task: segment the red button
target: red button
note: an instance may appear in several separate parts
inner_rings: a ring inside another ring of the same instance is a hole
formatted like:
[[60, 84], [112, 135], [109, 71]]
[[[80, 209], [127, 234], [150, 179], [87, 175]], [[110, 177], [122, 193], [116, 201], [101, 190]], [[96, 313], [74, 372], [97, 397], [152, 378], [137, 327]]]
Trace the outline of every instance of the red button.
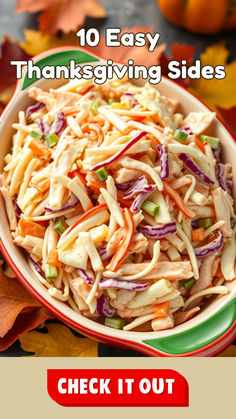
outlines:
[[62, 370], [58, 369], [49, 369], [47, 372], [47, 387], [48, 393], [52, 399], [62, 406], [182, 406], [189, 406], [189, 391], [188, 384], [185, 378], [176, 371], [167, 369], [154, 369], [150, 370], [134, 369], [114, 369], [110, 370], [102, 369], [93, 370], [77, 369]]

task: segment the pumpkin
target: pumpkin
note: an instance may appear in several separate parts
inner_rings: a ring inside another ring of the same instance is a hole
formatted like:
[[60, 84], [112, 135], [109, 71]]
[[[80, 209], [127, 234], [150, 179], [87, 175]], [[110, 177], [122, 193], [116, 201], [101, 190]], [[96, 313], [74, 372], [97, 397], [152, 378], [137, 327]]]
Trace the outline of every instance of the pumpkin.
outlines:
[[171, 23], [196, 33], [209, 34], [213, 34], [225, 29], [232, 29], [236, 28], [236, 0], [156, 0], [162, 13]]

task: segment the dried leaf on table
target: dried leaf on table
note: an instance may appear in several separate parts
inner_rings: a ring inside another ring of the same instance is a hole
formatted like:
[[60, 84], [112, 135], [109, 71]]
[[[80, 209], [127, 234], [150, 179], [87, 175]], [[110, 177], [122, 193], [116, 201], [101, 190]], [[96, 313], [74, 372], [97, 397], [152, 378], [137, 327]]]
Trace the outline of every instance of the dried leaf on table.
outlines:
[[230, 346], [219, 355], [217, 356], [222, 357], [236, 357], [236, 345], [231, 344], [233, 345]]
[[30, 330], [36, 327], [42, 326], [47, 318], [52, 318], [52, 316], [29, 294], [19, 282], [16, 278], [9, 278], [5, 276], [1, 268], [0, 269], [0, 350], [4, 350], [12, 343], [16, 340], [19, 334], [27, 330]]
[[87, 338], [80, 338], [75, 336], [68, 327], [60, 324], [47, 324], [48, 333], [40, 333], [35, 331], [29, 332], [19, 337], [20, 343], [23, 350], [36, 353], [34, 356], [43, 357], [58, 357], [62, 356], [87, 357], [94, 357], [98, 356], [98, 343]]
[[[184, 44], [180, 45], [180, 44], [176, 42], [172, 44], [171, 51], [171, 55], [170, 59], [164, 52], [162, 55], [160, 61], [160, 63], [162, 67], [162, 74], [166, 76], [168, 76], [168, 65], [170, 61], [175, 60], [181, 62], [184, 58], [187, 62], [188, 67], [192, 64], [194, 55], [196, 51], [196, 47], [191, 45]], [[184, 79], [180, 78], [179, 78], [175, 80], [176, 82], [184, 87], [188, 87], [189, 83], [189, 78]]]
[[[165, 45], [164, 44], [157, 46], [153, 52], [149, 52], [147, 46], [141, 47], [136, 46], [132, 47], [121, 46], [112, 48], [106, 46], [105, 42], [105, 38], [101, 35], [99, 45], [95, 47], [86, 47], [86, 50], [90, 51], [95, 54], [105, 59], [110, 59], [116, 62], [120, 63], [127, 64], [128, 60], [130, 59], [134, 60], [134, 65], [144, 65], [148, 67], [152, 65], [158, 65], [162, 54], [165, 49]], [[147, 33], [148, 32], [153, 32], [152, 27], [141, 27], [137, 26], [135, 27], [122, 29], [119, 38], [124, 33], [130, 32], [134, 33], [141, 32]]]
[[174, 42], [172, 45], [171, 49], [172, 55], [172, 60], [176, 60], [180, 62], [183, 60], [185, 60], [187, 61], [187, 65], [190, 66], [193, 62], [194, 55], [196, 51], [196, 47], [192, 45], [184, 44], [182, 44], [182, 45], [177, 42]]
[[226, 76], [224, 79], [218, 80], [214, 78], [210, 80], [207, 80], [203, 78], [190, 80], [189, 90], [202, 100], [213, 110], [217, 111], [217, 106], [228, 109], [235, 106], [236, 88], [235, 77], [236, 79], [236, 60], [228, 64], [227, 63], [229, 52], [225, 45], [225, 41], [220, 43], [215, 44], [208, 47], [205, 52], [200, 55], [201, 65], [210, 65], [214, 67], [218, 65], [221, 65], [225, 66]]
[[217, 107], [218, 113], [219, 115], [223, 120], [227, 127], [235, 138], [236, 138], [236, 106], [233, 107], [229, 109], [225, 109], [220, 107]]
[[4, 337], [0, 338], [0, 351], [4, 351], [14, 343], [18, 339], [20, 335], [24, 334], [29, 331], [34, 329], [43, 327], [47, 319], [52, 319], [53, 317], [45, 308], [41, 307], [39, 308], [35, 308], [25, 312], [24, 311], [19, 314], [12, 328], [8, 331]]
[[13, 41], [5, 37], [3, 44], [1, 46], [0, 70], [0, 91], [6, 88], [15, 84], [16, 78], [16, 70], [15, 66], [10, 65], [10, 60], [27, 60], [31, 57], [22, 49], [16, 41]]
[[26, 29], [24, 31], [25, 41], [20, 44], [21, 47], [25, 52], [31, 56], [37, 55], [49, 49], [61, 46], [69, 45], [73, 45], [78, 46], [79, 42], [78, 37], [76, 37], [75, 33], [64, 34], [60, 35], [48, 35], [36, 30]]
[[106, 16], [104, 8], [99, 4], [97, 0], [25, 0], [17, 0], [16, 13], [26, 12], [25, 11], [33, 13], [42, 11], [38, 18], [40, 30], [44, 33], [50, 34], [54, 34], [61, 30], [65, 33], [68, 33], [75, 30], [84, 23], [86, 16], [97, 18], [102, 18]]
[[15, 60], [27, 60], [31, 57], [22, 49], [16, 41], [13, 41], [5, 37], [2, 45], [1, 46], [0, 71], [0, 114], [5, 106], [10, 99], [13, 93], [15, 87], [16, 77], [16, 70], [14, 66], [10, 65], [10, 61], [14, 59]]

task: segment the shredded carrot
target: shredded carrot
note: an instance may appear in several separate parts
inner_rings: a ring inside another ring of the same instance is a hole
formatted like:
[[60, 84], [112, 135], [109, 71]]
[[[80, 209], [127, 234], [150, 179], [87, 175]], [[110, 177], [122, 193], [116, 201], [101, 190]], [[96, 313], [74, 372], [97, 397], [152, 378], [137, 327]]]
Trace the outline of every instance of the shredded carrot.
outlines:
[[163, 191], [163, 192], [169, 195], [183, 213], [190, 219], [194, 217], [195, 215], [194, 211], [191, 210], [184, 202], [182, 198], [176, 191], [172, 186], [163, 180], [162, 179], [164, 188]]
[[205, 153], [205, 149], [204, 145], [196, 135], [195, 137], [195, 143], [198, 148], [204, 153]]
[[145, 118], [146, 120], [146, 116], [132, 116], [132, 119], [137, 122], [140, 122], [144, 120]]
[[77, 176], [86, 187], [87, 183], [86, 180], [85, 175], [81, 174], [79, 170], [77, 169], [75, 169], [75, 170], [69, 173], [68, 175], [71, 179]]
[[223, 276], [223, 274], [221, 269], [221, 265], [219, 262], [218, 267], [216, 273], [216, 277], [218, 278], [222, 278]]
[[45, 232], [46, 232], [46, 228], [41, 225], [38, 224], [38, 223], [25, 219], [21, 218], [18, 225], [19, 230], [19, 234], [24, 237], [27, 235], [36, 236], [34, 237], [44, 238]]
[[100, 204], [102, 205], [98, 205], [90, 209], [81, 216], [79, 218], [70, 228], [68, 231], [69, 234], [77, 225], [78, 225], [87, 219], [92, 215], [93, 215], [98, 212], [102, 210], [107, 209], [107, 204]]
[[79, 92], [81, 95], [85, 95], [87, 93], [93, 88], [95, 87], [93, 84], [89, 86], [81, 92]]
[[204, 235], [205, 229], [202, 227], [192, 230], [192, 240], [195, 241], [200, 241], [204, 240]]
[[162, 133], [164, 132], [164, 128], [159, 125], [157, 125], [154, 127]]
[[28, 147], [32, 150], [34, 154], [38, 156], [43, 157], [49, 158], [51, 155], [51, 151], [49, 147], [48, 147], [40, 141], [34, 138], [30, 141], [30, 142]]
[[97, 145], [100, 146], [104, 140], [104, 133], [102, 129], [99, 125], [89, 123], [85, 123], [82, 127], [82, 131], [85, 133], [88, 133], [92, 131], [95, 132], [95, 133], [97, 137]]
[[47, 259], [47, 263], [54, 266], [61, 267], [61, 263], [58, 258], [58, 253], [56, 249], [52, 250], [49, 254]]
[[169, 301], [165, 302], [155, 305], [154, 311], [154, 315], [159, 318], [163, 318], [167, 316], [169, 311]]
[[106, 269], [111, 271], [116, 272], [127, 253], [129, 249], [133, 239], [134, 233], [134, 224], [133, 217], [131, 213], [127, 207], [123, 211], [123, 215], [125, 222], [125, 233], [120, 243], [118, 244], [117, 245], [117, 249], [111, 260], [107, 266], [106, 265]]

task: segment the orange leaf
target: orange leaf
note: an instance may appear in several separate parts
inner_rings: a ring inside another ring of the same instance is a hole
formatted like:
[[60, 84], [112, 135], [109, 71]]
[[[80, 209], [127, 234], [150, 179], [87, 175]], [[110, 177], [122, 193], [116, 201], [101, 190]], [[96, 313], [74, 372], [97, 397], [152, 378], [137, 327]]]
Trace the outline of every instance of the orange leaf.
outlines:
[[71, 31], [75, 31], [78, 27], [84, 23], [86, 16], [101, 18], [105, 17], [106, 15], [104, 8], [95, 0], [37, 0], [39, 1], [31, 0], [17, 0], [16, 14], [27, 11], [32, 13], [42, 11], [38, 18], [40, 29], [43, 33], [54, 34], [61, 30], [65, 33], [69, 33]]
[[0, 338], [0, 351], [4, 351], [14, 343], [18, 339], [20, 335], [25, 335], [29, 331], [38, 328], [44, 327], [46, 320], [53, 318], [53, 317], [44, 307], [40, 307], [35, 309], [20, 313], [11, 329], [9, 330], [3, 338]]
[[38, 307], [41, 305], [36, 301], [31, 296], [16, 279], [9, 278], [5, 276], [0, 268], [0, 337], [3, 337], [13, 325], [19, 313], [26, 308], [33, 307]]
[[18, 337], [21, 334], [36, 327], [43, 326], [47, 318], [53, 318], [24, 288], [15, 278], [9, 278], [5, 276], [1, 268], [0, 269], [0, 351], [9, 347]]

